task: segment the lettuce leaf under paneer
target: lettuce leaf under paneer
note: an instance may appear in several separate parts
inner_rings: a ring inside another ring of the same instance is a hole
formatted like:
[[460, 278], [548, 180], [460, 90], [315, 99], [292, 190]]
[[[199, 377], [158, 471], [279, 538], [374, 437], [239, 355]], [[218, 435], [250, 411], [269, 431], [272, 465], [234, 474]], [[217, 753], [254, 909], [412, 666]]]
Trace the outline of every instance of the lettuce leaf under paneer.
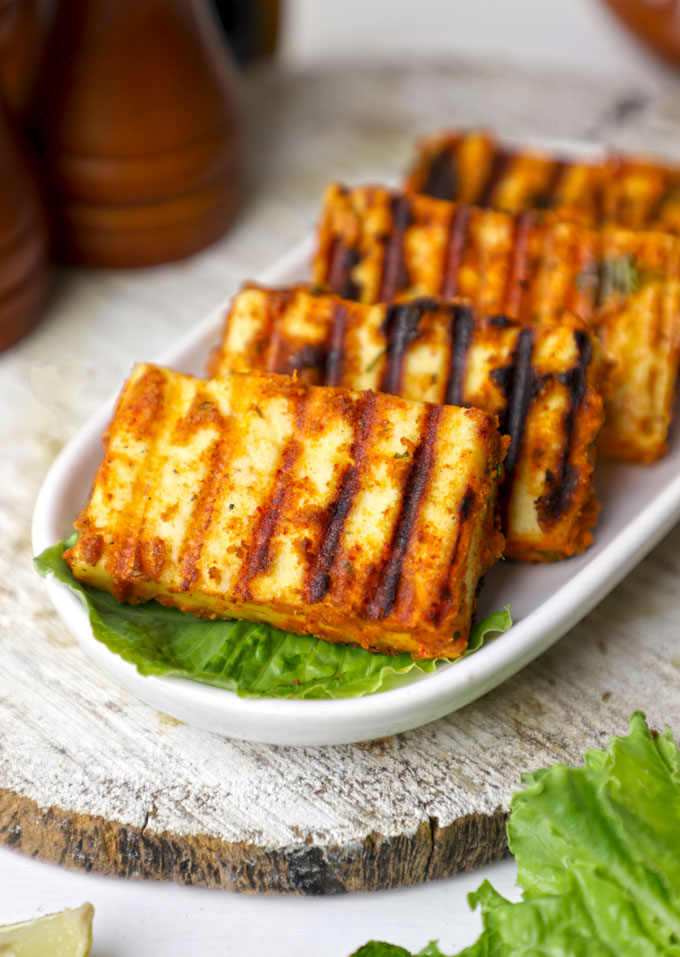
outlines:
[[[74, 577], [61, 555], [69, 543], [62, 542], [47, 549], [35, 559], [36, 568], [43, 577], [50, 573], [77, 593], [87, 608], [94, 636], [116, 654], [136, 666], [141, 674], [183, 677], [231, 690], [242, 696], [301, 698], [332, 698], [357, 697], [388, 689], [410, 674], [430, 674], [441, 664], [435, 660], [415, 660], [407, 653], [393, 655], [375, 654], [352, 645], [336, 645], [314, 637], [289, 633], [267, 624], [243, 621], [200, 618], [153, 601], [134, 605], [119, 602], [107, 593], [84, 587]], [[508, 607], [475, 624], [471, 634], [467, 654], [477, 649], [491, 636], [508, 630], [512, 623]]]

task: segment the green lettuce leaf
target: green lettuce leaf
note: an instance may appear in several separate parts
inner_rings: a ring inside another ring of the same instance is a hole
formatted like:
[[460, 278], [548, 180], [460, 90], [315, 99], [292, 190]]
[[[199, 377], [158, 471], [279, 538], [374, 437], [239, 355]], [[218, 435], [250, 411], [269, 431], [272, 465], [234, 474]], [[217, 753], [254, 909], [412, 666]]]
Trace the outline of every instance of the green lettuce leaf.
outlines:
[[509, 902], [494, 890], [488, 882], [484, 882], [477, 891], [469, 895], [470, 906], [480, 905], [482, 909], [484, 930], [477, 942], [459, 953], [457, 957], [544, 957], [595, 957], [645, 953], [637, 950], [612, 949], [602, 940], [598, 939], [583, 902], [578, 896], [554, 896], [538, 897], [516, 903]]
[[468, 899], [472, 907], [481, 907], [483, 931], [477, 942], [459, 953], [457, 957], [676, 957], [680, 954], [680, 754], [670, 732], [651, 734], [641, 711], [631, 716], [629, 735], [611, 740], [609, 749], [588, 751], [583, 768], [569, 768], [559, 764], [523, 777], [524, 789], [513, 797], [507, 829], [510, 847], [517, 859], [519, 885], [523, 888], [523, 901], [507, 902], [486, 880]]
[[503, 609], [492, 613], [484, 619], [476, 623], [471, 630], [468, 646], [465, 651], [461, 656], [462, 658], [476, 651], [480, 648], [492, 637], [499, 634], [507, 632], [513, 624], [510, 612], [510, 604]]
[[607, 953], [680, 954], [680, 755], [670, 732], [652, 736], [642, 713], [636, 711], [631, 718], [629, 735], [611, 740], [609, 751], [597, 750], [587, 752], [583, 768], [569, 768], [559, 765], [524, 777], [525, 789], [513, 797], [507, 830], [510, 847], [517, 859], [519, 883], [527, 900], [550, 895], [577, 900], [592, 928], [593, 939], [602, 941]]
[[350, 956], [353, 957], [412, 957], [411, 952], [399, 946], [379, 941], [371, 941], [361, 947]]
[[414, 954], [402, 947], [395, 945], [379, 941], [370, 941], [352, 954], [351, 957], [445, 957], [438, 948], [436, 942], [430, 942], [426, 947]]
[[[50, 573], [75, 591], [87, 607], [94, 636], [144, 674], [179, 676], [231, 690], [243, 696], [302, 698], [328, 698], [357, 697], [394, 687], [408, 674], [426, 675], [436, 670], [440, 662], [429, 660], [414, 661], [408, 654], [388, 655], [374, 654], [353, 646], [337, 645], [309, 636], [294, 635], [269, 625], [235, 620], [208, 620], [153, 602], [137, 605], [120, 603], [106, 593], [87, 588], [75, 580], [61, 555], [68, 544], [62, 542], [47, 549], [35, 559], [36, 568], [43, 577]], [[508, 630], [512, 623], [508, 608], [478, 623], [471, 633], [470, 649], [479, 648], [491, 635]]]

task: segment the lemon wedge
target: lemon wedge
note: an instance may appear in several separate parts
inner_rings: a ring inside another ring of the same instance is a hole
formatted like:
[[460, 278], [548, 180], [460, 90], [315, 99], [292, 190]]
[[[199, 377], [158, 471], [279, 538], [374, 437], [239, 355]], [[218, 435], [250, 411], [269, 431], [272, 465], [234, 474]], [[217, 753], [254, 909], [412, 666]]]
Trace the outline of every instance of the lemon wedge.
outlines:
[[94, 908], [90, 903], [85, 903], [76, 909], [66, 909], [57, 913], [10, 925], [0, 926], [0, 957], [86, 957], [90, 952], [92, 941], [92, 927]]

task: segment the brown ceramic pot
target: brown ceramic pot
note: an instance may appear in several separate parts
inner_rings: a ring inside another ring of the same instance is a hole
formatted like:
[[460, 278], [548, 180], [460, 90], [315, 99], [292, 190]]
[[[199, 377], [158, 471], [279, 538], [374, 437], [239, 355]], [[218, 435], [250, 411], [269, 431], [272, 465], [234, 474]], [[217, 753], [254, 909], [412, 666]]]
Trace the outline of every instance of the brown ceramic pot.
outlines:
[[58, 252], [67, 261], [106, 267], [137, 267], [183, 258], [214, 241], [227, 229], [237, 208], [241, 189], [241, 127], [235, 94], [236, 76], [207, 0], [60, 0], [32, 101], [32, 127], [52, 206]]
[[605, 0], [606, 3], [625, 25], [644, 43], [676, 65], [680, 64], [680, 3], [676, 0]]
[[47, 296], [49, 284], [48, 239], [43, 210], [37, 189], [27, 167], [21, 150], [10, 127], [7, 115], [0, 102], [0, 350], [7, 348], [32, 328], [40, 316]]
[[0, 0], [0, 93], [9, 112], [21, 122], [27, 109], [29, 96], [43, 51], [49, 24], [54, 7], [54, 0]]

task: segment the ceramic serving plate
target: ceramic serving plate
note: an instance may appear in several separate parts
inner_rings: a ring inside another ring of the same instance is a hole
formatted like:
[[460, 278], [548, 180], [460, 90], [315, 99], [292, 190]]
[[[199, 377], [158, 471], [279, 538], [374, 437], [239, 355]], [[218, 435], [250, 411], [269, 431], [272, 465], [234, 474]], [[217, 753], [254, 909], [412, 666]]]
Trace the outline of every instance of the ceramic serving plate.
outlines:
[[[91, 658], [117, 682], [150, 705], [185, 722], [224, 735], [254, 741], [292, 745], [329, 745], [381, 737], [414, 728], [467, 705], [509, 677], [557, 641], [625, 576], [680, 518], [680, 429], [674, 429], [669, 454], [653, 466], [610, 464], [598, 467], [596, 483], [603, 506], [594, 545], [582, 556], [543, 567], [499, 562], [487, 576], [480, 598], [479, 615], [483, 616], [510, 603], [514, 624], [510, 631], [459, 662], [442, 665], [435, 673], [417, 678], [399, 687], [362, 698], [319, 701], [241, 698], [231, 692], [180, 678], [143, 676], [93, 637], [85, 608], [74, 593], [50, 576], [45, 585], [62, 621]], [[114, 396], [61, 451], [45, 479], [36, 504], [33, 525], [33, 546], [36, 554], [69, 534], [75, 516], [84, 502], [101, 454], [101, 434], [112, 413]], [[218, 339], [226, 301], [157, 359], [159, 363], [202, 376], [209, 351]], [[310, 236], [258, 279], [266, 284], [283, 284], [306, 279], [313, 241]]]

